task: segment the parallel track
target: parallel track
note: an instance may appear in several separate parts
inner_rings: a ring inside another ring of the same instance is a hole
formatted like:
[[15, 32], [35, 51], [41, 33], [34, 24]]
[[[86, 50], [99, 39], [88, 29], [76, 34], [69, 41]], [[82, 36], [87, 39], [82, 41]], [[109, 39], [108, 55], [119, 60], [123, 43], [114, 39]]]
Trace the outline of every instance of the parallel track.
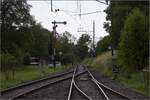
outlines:
[[[53, 76], [54, 77], [49, 77], [38, 80], [25, 84], [15, 87], [2, 91], [1, 92], [1, 98], [4, 99], [16, 99], [20, 98], [25, 95], [32, 94], [32, 92], [37, 91], [38, 91], [42, 88], [49, 86], [52, 84], [53, 84], [64, 81], [65, 80], [71, 79], [70, 86], [70, 90], [69, 88], [67, 100], [71, 100], [73, 98], [71, 98], [73, 94], [74, 89], [76, 89], [79, 94], [80, 94], [85, 98], [89, 100], [94, 100], [91, 96], [86, 93], [86, 91], [83, 91], [81, 87], [80, 89], [77, 83], [77, 80], [75, 78], [82, 75], [86, 73], [90, 78], [89, 82], [90, 81], [96, 85], [91, 85], [98, 89], [100, 93], [100, 95], [102, 95], [105, 100], [111, 100], [111, 98], [106, 94], [108, 94], [107, 92], [108, 90], [110, 94], [111, 93], [117, 95], [127, 100], [132, 100], [131, 98], [116, 91], [106, 86], [97, 80], [96, 80], [92, 74], [88, 69], [87, 67], [76, 66], [73, 71], [71, 71], [57, 75]], [[79, 69], [83, 68], [82, 69], [82, 70]]]
[[[51, 77], [47, 77], [39, 80], [34, 81], [21, 85], [15, 87], [2, 91], [1, 90], [1, 95], [0, 99], [12, 99], [10, 100], [20, 98], [21, 96], [29, 94], [35, 91], [38, 91], [40, 89], [50, 85], [53, 84], [66, 80], [72, 78], [72, 75], [74, 71], [71, 71], [67, 72], [57, 75]], [[81, 72], [77, 74], [75, 75], [77, 76], [81, 74], [85, 72]]]

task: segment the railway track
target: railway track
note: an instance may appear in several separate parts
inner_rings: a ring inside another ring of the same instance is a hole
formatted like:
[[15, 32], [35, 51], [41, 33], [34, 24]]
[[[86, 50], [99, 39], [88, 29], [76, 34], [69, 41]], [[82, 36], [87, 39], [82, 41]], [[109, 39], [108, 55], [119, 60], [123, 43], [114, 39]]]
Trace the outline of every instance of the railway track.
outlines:
[[[117, 92], [114, 90], [108, 87], [96, 80], [89, 70], [87, 69], [89, 68], [84, 68], [86, 72], [86, 73], [79, 76], [78, 76], [79, 78], [78, 79], [75, 77], [73, 76], [75, 76], [78, 69], [75, 69], [74, 71], [74, 75], [73, 73], [72, 79], [70, 84], [70, 88], [67, 100], [75, 100], [73, 99], [77, 96], [72, 96], [74, 95], [73, 92], [74, 91], [78, 91], [80, 95], [85, 96], [81, 98], [84, 98], [82, 99], [89, 100], [113, 100], [111, 99], [117, 100], [115, 99], [124, 100], [132, 100], [131, 98], [118, 92]], [[87, 87], [91, 87], [91, 86], [86, 85], [86, 82], [90, 83], [92, 80], [93, 84], [92, 83], [89, 85], [92, 85], [92, 87], [91, 89]], [[77, 82], [81, 80], [82, 80], [81, 82]], [[93, 87], [93, 91], [92, 89]]]
[[[59, 99], [62, 100], [113, 100], [119, 99], [124, 100], [132, 100], [131, 98], [118, 92], [117, 92], [101, 83], [94, 78], [94, 77], [88, 69], [87, 67], [81, 66], [75, 66], [73, 70], [58, 75], [52, 76], [54, 77], [49, 77], [35, 81], [16, 87], [3, 91], [1, 91], [1, 98], [4, 99], [23, 99], [27, 97], [33, 97], [34, 100], [34, 98], [32, 94], [34, 94], [34, 92], [41, 91], [41, 89], [46, 89], [50, 86], [60, 84], [66, 81], [68, 81], [68, 87], [69, 88], [65, 89], [67, 95], [68, 96], [64, 95], [66, 99]], [[58, 94], [56, 93], [55, 93], [56, 95]], [[42, 98], [44, 98], [43, 96]]]
[[[0, 92], [1, 94], [0, 99], [15, 99], [20, 98], [20, 97], [25, 95], [30, 94], [35, 91], [38, 91], [40, 89], [53, 84], [66, 80], [71, 78], [74, 71], [70, 70], [72, 71], [67, 72], [52, 76], [53, 77], [48, 77], [38, 80], [34, 81], [24, 84], [11, 88], [4, 90]], [[75, 75], [77, 76], [81, 74], [85, 72], [80, 72]]]

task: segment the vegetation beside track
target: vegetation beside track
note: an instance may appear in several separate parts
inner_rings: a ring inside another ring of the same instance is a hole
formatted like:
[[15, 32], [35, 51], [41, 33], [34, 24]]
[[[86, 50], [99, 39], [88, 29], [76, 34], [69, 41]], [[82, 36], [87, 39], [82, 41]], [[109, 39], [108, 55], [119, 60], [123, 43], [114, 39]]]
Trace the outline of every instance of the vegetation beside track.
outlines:
[[17, 69], [15, 73], [14, 79], [10, 78], [11, 79], [5, 79], [4, 74], [5, 73], [1, 72], [0, 79], [0, 90], [1, 90], [11, 87], [18, 85], [21, 83], [23, 83], [29, 81], [38, 79], [43, 77], [49, 75], [56, 73], [57, 73], [63, 70], [63, 68], [61, 67], [56, 67], [55, 71], [54, 68], [50, 66], [46, 66], [46, 65], [44, 66], [40, 69], [36, 67], [38, 66], [27, 66]]
[[99, 71], [103, 74], [107, 76], [112, 76], [113, 74], [111, 70], [112, 66], [111, 56], [111, 52], [106, 52], [104, 53], [99, 56], [98, 56], [95, 58], [94, 59], [92, 58], [85, 59], [83, 62], [83, 64], [85, 64], [89, 66], [93, 66], [91, 67], [95, 69], [95, 70]]
[[[126, 87], [128, 88], [135, 89], [133, 90], [138, 91], [146, 96], [150, 95], [149, 94], [149, 84], [147, 83], [148, 79], [144, 77], [144, 75], [145, 73], [141, 71], [132, 72], [128, 73], [125, 69], [123, 72], [121, 68], [120, 71], [118, 75], [116, 80], [121, 84]], [[95, 58], [88, 58], [83, 61], [83, 64], [85, 64], [89, 66], [93, 69], [110, 78], [111, 79], [112, 79], [114, 75], [115, 77], [115, 73], [112, 72], [112, 67], [114, 63], [115, 62], [112, 62], [111, 52], [105, 52]], [[127, 76], [124, 76], [125, 72], [127, 72]]]

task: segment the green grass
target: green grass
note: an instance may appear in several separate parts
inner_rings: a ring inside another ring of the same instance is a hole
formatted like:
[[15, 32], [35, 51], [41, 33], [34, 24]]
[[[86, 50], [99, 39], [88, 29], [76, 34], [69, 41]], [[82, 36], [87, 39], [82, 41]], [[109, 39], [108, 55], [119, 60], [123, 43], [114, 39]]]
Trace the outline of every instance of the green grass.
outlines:
[[111, 68], [112, 70], [112, 63], [111, 56], [111, 52], [104, 52], [103, 54], [99, 55], [95, 58], [94, 59], [92, 58], [88, 58], [83, 61], [83, 64], [85, 64], [90, 66], [94, 69], [103, 74], [107, 76], [112, 76], [113, 74]]
[[136, 72], [137, 73], [132, 73], [131, 76], [131, 78], [127, 79], [129, 78], [119, 77], [119, 79], [120, 83], [125, 86], [129, 88], [130, 88], [134, 89], [138, 91], [146, 96], [149, 96], [149, 89], [150, 89], [148, 85], [148, 83], [147, 85], [145, 81], [141, 82], [140, 79], [141, 81], [140, 76], [140, 74]]
[[86, 58], [82, 63], [87, 65], [90, 66], [91, 66], [92, 62], [93, 62], [93, 58]]
[[25, 67], [18, 69], [15, 73], [15, 78], [13, 79], [11, 78], [7, 80], [5, 79], [4, 74], [5, 73], [1, 72], [0, 81], [0, 86], [1, 84], [0, 89], [1, 90], [6, 89], [6, 88], [18, 85], [18, 84], [29, 81], [41, 78], [47, 75], [52, 75], [50, 74], [56, 73], [62, 71], [62, 68], [58, 67], [57, 66], [55, 70], [51, 67], [45, 66], [41, 69], [43, 70], [41, 70], [37, 68], [35, 67], [37, 66], [25, 66]]
[[[116, 62], [117, 64], [116, 60], [111, 61], [113, 60], [112, 59], [111, 52], [104, 52], [103, 54], [99, 55], [95, 58], [93, 59], [89, 58], [84, 60], [83, 63], [88, 65], [90, 66], [98, 72], [110, 78], [111, 78], [115, 75], [112, 71], [112, 67]], [[141, 82], [140, 80], [141, 76], [140, 77], [140, 72], [133, 72], [133, 70], [131, 74], [130, 72], [131, 77], [130, 79], [123, 77], [119, 75], [118, 74], [118, 79], [117, 79], [120, 83], [126, 87], [131, 88], [140, 92], [146, 96], [150, 95], [149, 94], [149, 91], [148, 90], [150, 89], [148, 85], [147, 86], [146, 81]], [[145, 80], [148, 80], [148, 78], [146, 79], [145, 77]]]

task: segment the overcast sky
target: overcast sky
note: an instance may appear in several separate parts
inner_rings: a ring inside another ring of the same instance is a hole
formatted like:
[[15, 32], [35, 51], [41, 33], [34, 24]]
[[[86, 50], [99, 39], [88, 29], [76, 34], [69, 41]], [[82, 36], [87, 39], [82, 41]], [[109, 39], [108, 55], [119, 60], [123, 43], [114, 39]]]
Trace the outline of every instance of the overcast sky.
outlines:
[[[53, 1], [53, 9], [60, 9], [60, 11], [55, 13], [53, 12], [51, 12], [51, 5], [50, 1], [30, 1], [30, 0], [27, 2], [31, 5], [32, 5], [31, 11], [31, 15], [33, 15], [37, 21], [38, 22], [40, 22], [43, 26], [44, 27], [51, 31], [52, 31], [52, 26], [53, 26], [51, 22], [55, 20], [56, 21], [67, 21], [67, 24], [65, 25], [58, 25], [57, 30], [58, 33], [63, 33], [61, 32], [67, 31], [74, 35], [75, 37], [79, 38], [80, 36], [83, 32], [78, 32], [78, 30], [88, 31], [92, 31], [93, 29], [93, 19], [95, 22], [95, 27], [96, 25], [95, 32], [96, 40], [100, 40], [98, 39], [103, 36], [108, 35], [103, 27], [103, 23], [107, 20], [105, 20], [106, 15], [103, 11], [106, 9], [107, 5], [99, 3], [100, 2], [94, 1], [83, 1], [79, 2], [75, 1]], [[98, 13], [91, 14], [79, 16], [78, 14], [80, 13], [80, 7], [81, 9], [81, 14], [84, 13], [88, 13], [98, 11], [102, 11]], [[89, 35], [92, 36], [92, 32], [88, 32]]]

